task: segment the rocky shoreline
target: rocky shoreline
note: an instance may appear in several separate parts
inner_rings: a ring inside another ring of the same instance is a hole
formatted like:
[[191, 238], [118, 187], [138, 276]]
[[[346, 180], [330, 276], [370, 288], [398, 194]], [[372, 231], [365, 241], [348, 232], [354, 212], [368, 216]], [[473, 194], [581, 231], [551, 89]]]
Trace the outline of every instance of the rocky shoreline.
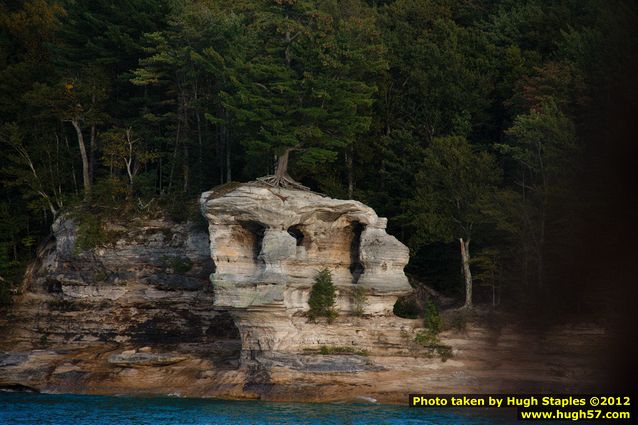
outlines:
[[[258, 185], [242, 185], [229, 191], [207, 192], [200, 197], [209, 230], [191, 223], [178, 224], [164, 218], [138, 218], [108, 224], [113, 241], [85, 250], [78, 250], [78, 223], [71, 217], [60, 217], [53, 228], [54, 234], [30, 268], [21, 293], [0, 321], [0, 387], [31, 388], [38, 391], [98, 394], [136, 394], [320, 402], [371, 398], [383, 403], [405, 403], [408, 393], [569, 392], [594, 390], [605, 377], [603, 366], [608, 335], [601, 326], [581, 323], [534, 330], [510, 324], [488, 325], [478, 316], [449, 327], [439, 335], [440, 344], [450, 349], [447, 357], [413, 342], [424, 322], [393, 316], [392, 307], [397, 298], [412, 290], [402, 270], [408, 260], [408, 249], [385, 231], [385, 221], [360, 202], [336, 200], [304, 191], [273, 189]], [[333, 323], [308, 321], [305, 311], [314, 273], [324, 267], [332, 271], [338, 292], [338, 316]], [[366, 309], [361, 317], [353, 315], [351, 291], [356, 285], [367, 289]]]

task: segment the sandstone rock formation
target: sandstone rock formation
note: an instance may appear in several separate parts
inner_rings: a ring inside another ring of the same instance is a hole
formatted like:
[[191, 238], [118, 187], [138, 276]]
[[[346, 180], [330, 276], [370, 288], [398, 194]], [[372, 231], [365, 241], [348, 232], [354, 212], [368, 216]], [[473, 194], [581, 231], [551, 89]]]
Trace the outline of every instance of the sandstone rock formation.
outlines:
[[[233, 370], [237, 368], [241, 344], [238, 331], [229, 315], [214, 308], [209, 276], [213, 269], [206, 229], [189, 223], [178, 224], [162, 218], [135, 218], [125, 221], [107, 223], [110, 242], [85, 251], [78, 249], [78, 220], [65, 215], [54, 222], [52, 238], [41, 247], [38, 258], [29, 268], [22, 293], [9, 311], [0, 312], [0, 385], [16, 383], [50, 391], [125, 392], [148, 391], [151, 386], [170, 389], [181, 386], [180, 382], [210, 370]], [[149, 373], [141, 368], [151, 368], [155, 373]]]
[[367, 298], [364, 314], [390, 317], [397, 296], [407, 294], [411, 289], [403, 270], [409, 259], [409, 250], [401, 243], [385, 231], [387, 219], [378, 217], [372, 209], [356, 201], [334, 199], [306, 191], [273, 188], [258, 184], [246, 184], [229, 191], [225, 190], [205, 192], [201, 197], [202, 212], [209, 222], [210, 248], [216, 272], [211, 276], [216, 307], [230, 310], [241, 331], [245, 353], [299, 352], [305, 348], [316, 348], [318, 341], [327, 337], [312, 330], [314, 326], [301, 314], [308, 309], [308, 299], [315, 276], [319, 270], [326, 268], [331, 271], [338, 293], [338, 312], [347, 316], [352, 310], [352, 290], [356, 287], [366, 288]]
[[[251, 184], [214, 190], [201, 196], [201, 207], [209, 227], [189, 223], [176, 223], [161, 217], [134, 217], [105, 223], [109, 241], [91, 249], [79, 249], [77, 220], [65, 215], [55, 223], [52, 238], [42, 246], [25, 279], [22, 292], [10, 309], [0, 311], [0, 388], [108, 394], [151, 394], [305, 401], [322, 401], [370, 397], [380, 401], [404, 403], [409, 392], [515, 392], [599, 390], [604, 370], [600, 365], [608, 339], [601, 327], [579, 324], [543, 329], [526, 329], [508, 324], [504, 317], [489, 326], [484, 318], [469, 318], [465, 327], [451, 328], [441, 334], [441, 344], [451, 347], [452, 357], [446, 360], [414, 342], [423, 321], [397, 318], [390, 313], [395, 298], [410, 289], [402, 271], [408, 257], [406, 248], [385, 232], [385, 221], [360, 202], [331, 199], [307, 192], [273, 189]], [[339, 315], [333, 323], [309, 322], [305, 314], [309, 290], [317, 269], [330, 268], [337, 286]], [[355, 287], [368, 288], [368, 300], [363, 317], [352, 316], [351, 290]]]

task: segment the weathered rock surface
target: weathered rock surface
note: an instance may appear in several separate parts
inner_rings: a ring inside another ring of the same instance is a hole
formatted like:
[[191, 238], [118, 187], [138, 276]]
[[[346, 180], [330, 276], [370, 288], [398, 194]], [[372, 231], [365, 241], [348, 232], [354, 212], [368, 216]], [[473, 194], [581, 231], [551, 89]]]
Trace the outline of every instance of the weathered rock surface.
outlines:
[[352, 292], [355, 287], [365, 288], [368, 298], [364, 312], [369, 315], [390, 316], [397, 297], [412, 291], [403, 270], [409, 259], [409, 249], [385, 231], [387, 219], [378, 217], [372, 209], [357, 201], [333, 199], [310, 192], [296, 190], [276, 189], [256, 184], [247, 184], [228, 192], [204, 192], [201, 197], [202, 212], [209, 222], [211, 256], [215, 264], [215, 272], [211, 278], [215, 295], [215, 307], [229, 309], [242, 334], [244, 353], [276, 351], [297, 353], [307, 346], [313, 347], [327, 337], [314, 331], [302, 314], [309, 308], [307, 303], [312, 285], [318, 270], [329, 269], [338, 290], [338, 309], [341, 315], [352, 312]]
[[[374, 294], [400, 295], [412, 290], [402, 270], [409, 260], [409, 249], [386, 232], [387, 219], [378, 217], [372, 209], [357, 201], [332, 199], [310, 192], [271, 188], [258, 185], [244, 185], [220, 196], [214, 191], [202, 193], [201, 202], [202, 212], [209, 222], [211, 253], [216, 266], [214, 281], [216, 289], [216, 304], [240, 307], [264, 305], [283, 298], [275, 296], [289, 287], [309, 287], [318, 269], [327, 268], [332, 272], [334, 283], [343, 288], [350, 288], [354, 284], [368, 288]], [[305, 303], [286, 299], [288, 309], [304, 309]], [[378, 310], [385, 314], [391, 307]], [[260, 288], [255, 289], [255, 285], [263, 286], [263, 295]], [[267, 288], [275, 284], [276, 289]]]
[[[360, 202], [335, 200], [307, 192], [270, 189], [263, 186], [244, 185], [232, 190], [206, 192], [200, 201], [209, 229], [162, 219], [134, 219], [109, 225], [115, 243], [79, 253], [77, 246], [77, 223], [65, 217], [55, 223], [53, 237], [40, 251], [37, 261], [29, 269], [22, 293], [9, 311], [0, 311], [0, 388], [31, 388], [36, 390], [114, 394], [166, 394], [307, 401], [347, 400], [368, 396], [383, 402], [405, 402], [408, 393], [420, 392], [516, 392], [600, 390], [607, 336], [600, 327], [582, 324], [532, 330], [505, 324], [488, 326], [484, 319], [470, 319], [464, 329], [444, 331], [440, 343], [450, 348], [452, 357], [446, 360], [413, 342], [422, 322], [394, 317], [391, 312], [395, 298], [410, 289], [402, 270], [408, 259], [407, 249], [385, 231], [385, 221]], [[316, 271], [324, 267], [332, 271], [338, 292], [338, 316], [334, 323], [312, 323], [305, 317], [308, 296]], [[351, 290], [358, 285], [369, 290], [364, 318], [352, 316]], [[321, 347], [339, 348], [323, 355]]]
[[[0, 385], [19, 383], [43, 390], [101, 392], [107, 393], [149, 391], [149, 386], [163, 384], [156, 389], [173, 387], [186, 378], [173, 375], [176, 368], [195, 377], [203, 370], [233, 370], [237, 368], [241, 344], [238, 331], [229, 315], [214, 308], [209, 276], [213, 269], [205, 227], [174, 223], [164, 219], [133, 219], [125, 223], [110, 223], [112, 243], [83, 252], [77, 249], [78, 227], [74, 219], [60, 218], [53, 226], [53, 238], [41, 248], [38, 259], [29, 269], [23, 292], [10, 310], [0, 314]], [[149, 369], [155, 372], [146, 374], [141, 369]]]

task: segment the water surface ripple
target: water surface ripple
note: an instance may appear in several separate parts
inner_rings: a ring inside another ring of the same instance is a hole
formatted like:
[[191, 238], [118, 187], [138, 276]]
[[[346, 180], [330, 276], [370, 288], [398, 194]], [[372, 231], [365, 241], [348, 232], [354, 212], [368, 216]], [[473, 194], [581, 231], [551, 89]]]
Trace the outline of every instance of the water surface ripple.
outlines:
[[278, 403], [254, 401], [231, 401], [207, 399], [164, 397], [123, 397], [80, 395], [0, 393], [0, 425], [165, 425], [270, 424], [281, 425], [362, 425], [366, 424], [409, 425], [415, 424], [442, 425], [457, 425], [512, 424], [517, 423], [514, 412], [499, 412], [483, 409], [453, 410], [449, 409], [427, 410], [392, 405], [332, 403], [315, 404], [301, 403]]

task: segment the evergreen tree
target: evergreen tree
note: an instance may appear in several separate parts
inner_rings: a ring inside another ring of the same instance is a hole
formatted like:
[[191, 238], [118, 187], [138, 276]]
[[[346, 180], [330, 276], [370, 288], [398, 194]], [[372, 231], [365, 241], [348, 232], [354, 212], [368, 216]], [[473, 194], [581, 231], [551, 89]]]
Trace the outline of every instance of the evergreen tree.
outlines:
[[332, 281], [332, 277], [331, 272], [327, 269], [323, 269], [317, 273], [314, 283], [311, 290], [308, 302], [309, 308], [308, 315], [311, 320], [314, 320], [318, 317], [326, 317], [330, 323], [337, 315], [337, 312], [335, 311], [336, 297], [335, 287]]
[[231, 92], [224, 92], [225, 105], [232, 113], [245, 136], [244, 143], [249, 155], [277, 154], [278, 162], [274, 175], [263, 180], [275, 186], [302, 187], [287, 175], [290, 152], [301, 152], [300, 164], [307, 169], [335, 160], [338, 152], [353, 144], [358, 136], [366, 132], [371, 122], [370, 107], [375, 87], [365, 77], [384, 65], [378, 38], [370, 19], [347, 15], [344, 9], [348, 6], [337, 2], [326, 2], [322, 8], [313, 2], [301, 0], [288, 2], [259, 2], [249, 13], [248, 29], [254, 36], [243, 58], [234, 63], [231, 78], [234, 84]]

